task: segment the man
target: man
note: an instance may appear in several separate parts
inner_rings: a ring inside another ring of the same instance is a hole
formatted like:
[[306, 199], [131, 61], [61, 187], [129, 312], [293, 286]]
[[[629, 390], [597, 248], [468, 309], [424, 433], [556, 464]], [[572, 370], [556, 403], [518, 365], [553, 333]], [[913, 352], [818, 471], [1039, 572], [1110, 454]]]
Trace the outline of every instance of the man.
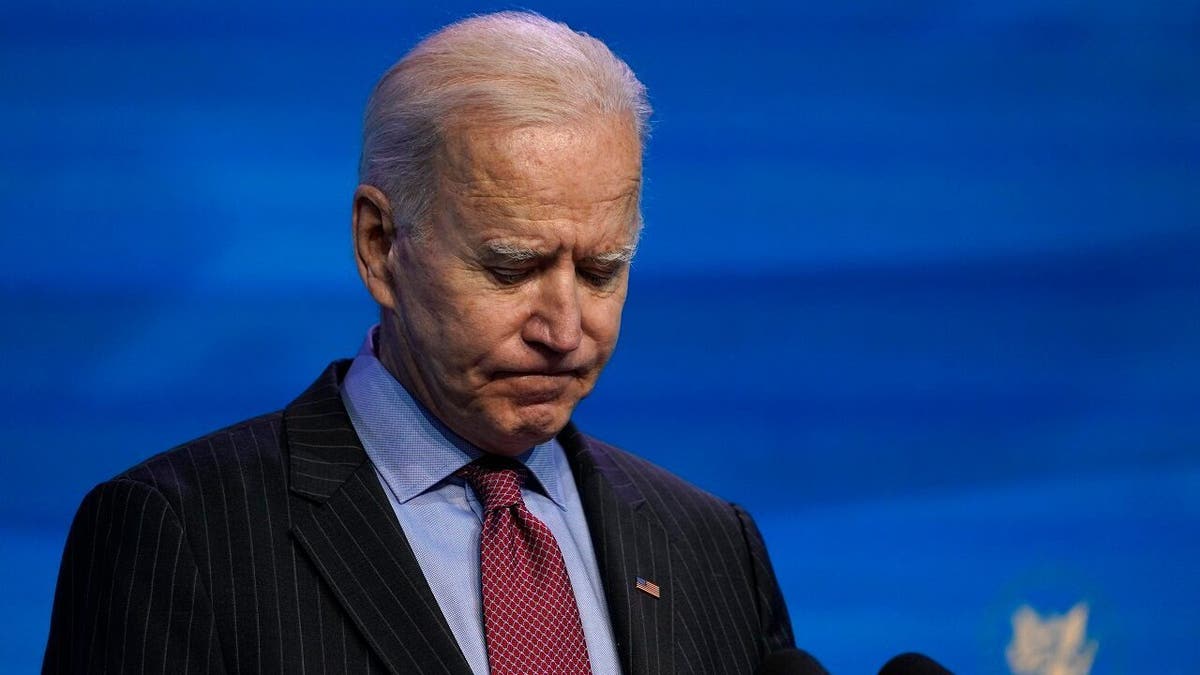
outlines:
[[601, 42], [530, 13], [503, 13], [464, 20], [424, 40], [381, 79], [367, 107], [360, 177], [352, 215], [354, 252], [363, 281], [382, 311], [354, 362], [335, 362], [288, 408], [231, 427], [162, 454], [98, 486], [84, 499], [64, 551], [44, 668], [49, 672], [751, 673], [768, 653], [792, 646], [791, 627], [760, 536], [746, 513], [631, 455], [580, 433], [569, 423], [574, 406], [589, 393], [615, 345], [640, 225], [641, 154], [649, 110], [641, 83]]

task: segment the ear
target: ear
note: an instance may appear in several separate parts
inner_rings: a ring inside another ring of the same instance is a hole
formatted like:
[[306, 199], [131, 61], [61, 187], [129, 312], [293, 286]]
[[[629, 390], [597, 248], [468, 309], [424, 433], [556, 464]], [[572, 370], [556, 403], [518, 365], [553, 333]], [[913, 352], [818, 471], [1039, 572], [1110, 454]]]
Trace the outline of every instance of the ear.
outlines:
[[364, 184], [358, 186], [354, 194], [352, 213], [352, 239], [357, 266], [361, 277], [368, 291], [381, 307], [394, 310], [396, 301], [391, 270], [388, 260], [396, 235], [390, 203], [386, 196], [376, 187]]

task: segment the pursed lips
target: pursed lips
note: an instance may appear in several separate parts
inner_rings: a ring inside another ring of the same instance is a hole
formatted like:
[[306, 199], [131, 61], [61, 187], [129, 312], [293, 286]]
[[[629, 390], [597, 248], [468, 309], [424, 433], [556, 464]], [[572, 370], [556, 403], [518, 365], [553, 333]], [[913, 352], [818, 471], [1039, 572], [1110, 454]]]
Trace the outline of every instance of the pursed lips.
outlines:
[[491, 378], [496, 380], [517, 378], [540, 377], [550, 378], [571, 377], [579, 377], [583, 376], [587, 369], [584, 367], [576, 368], [523, 369], [517, 370], [498, 370], [493, 372]]
[[558, 370], [500, 371], [492, 376], [492, 381], [504, 385], [511, 395], [515, 395], [518, 400], [528, 404], [545, 403], [559, 399], [571, 388], [572, 384], [582, 377], [585, 371], [578, 369], [562, 369]]

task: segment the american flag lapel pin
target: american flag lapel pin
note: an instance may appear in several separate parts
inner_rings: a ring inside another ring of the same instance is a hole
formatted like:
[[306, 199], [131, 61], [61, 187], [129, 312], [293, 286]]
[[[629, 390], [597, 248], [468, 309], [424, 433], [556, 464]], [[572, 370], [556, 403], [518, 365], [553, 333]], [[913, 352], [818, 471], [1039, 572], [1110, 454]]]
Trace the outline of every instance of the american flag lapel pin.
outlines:
[[639, 590], [657, 599], [661, 594], [661, 588], [655, 583], [639, 576], [636, 579], [635, 587]]

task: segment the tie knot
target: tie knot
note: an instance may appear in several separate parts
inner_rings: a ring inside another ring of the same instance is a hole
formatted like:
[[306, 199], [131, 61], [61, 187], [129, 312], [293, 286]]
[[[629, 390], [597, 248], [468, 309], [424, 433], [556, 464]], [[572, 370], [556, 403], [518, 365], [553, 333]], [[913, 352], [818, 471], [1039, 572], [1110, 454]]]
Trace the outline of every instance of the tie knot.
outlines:
[[524, 481], [526, 469], [519, 462], [505, 459], [484, 458], [460, 468], [456, 474], [469, 482], [483, 501], [485, 512], [517, 505], [522, 503], [521, 488]]

